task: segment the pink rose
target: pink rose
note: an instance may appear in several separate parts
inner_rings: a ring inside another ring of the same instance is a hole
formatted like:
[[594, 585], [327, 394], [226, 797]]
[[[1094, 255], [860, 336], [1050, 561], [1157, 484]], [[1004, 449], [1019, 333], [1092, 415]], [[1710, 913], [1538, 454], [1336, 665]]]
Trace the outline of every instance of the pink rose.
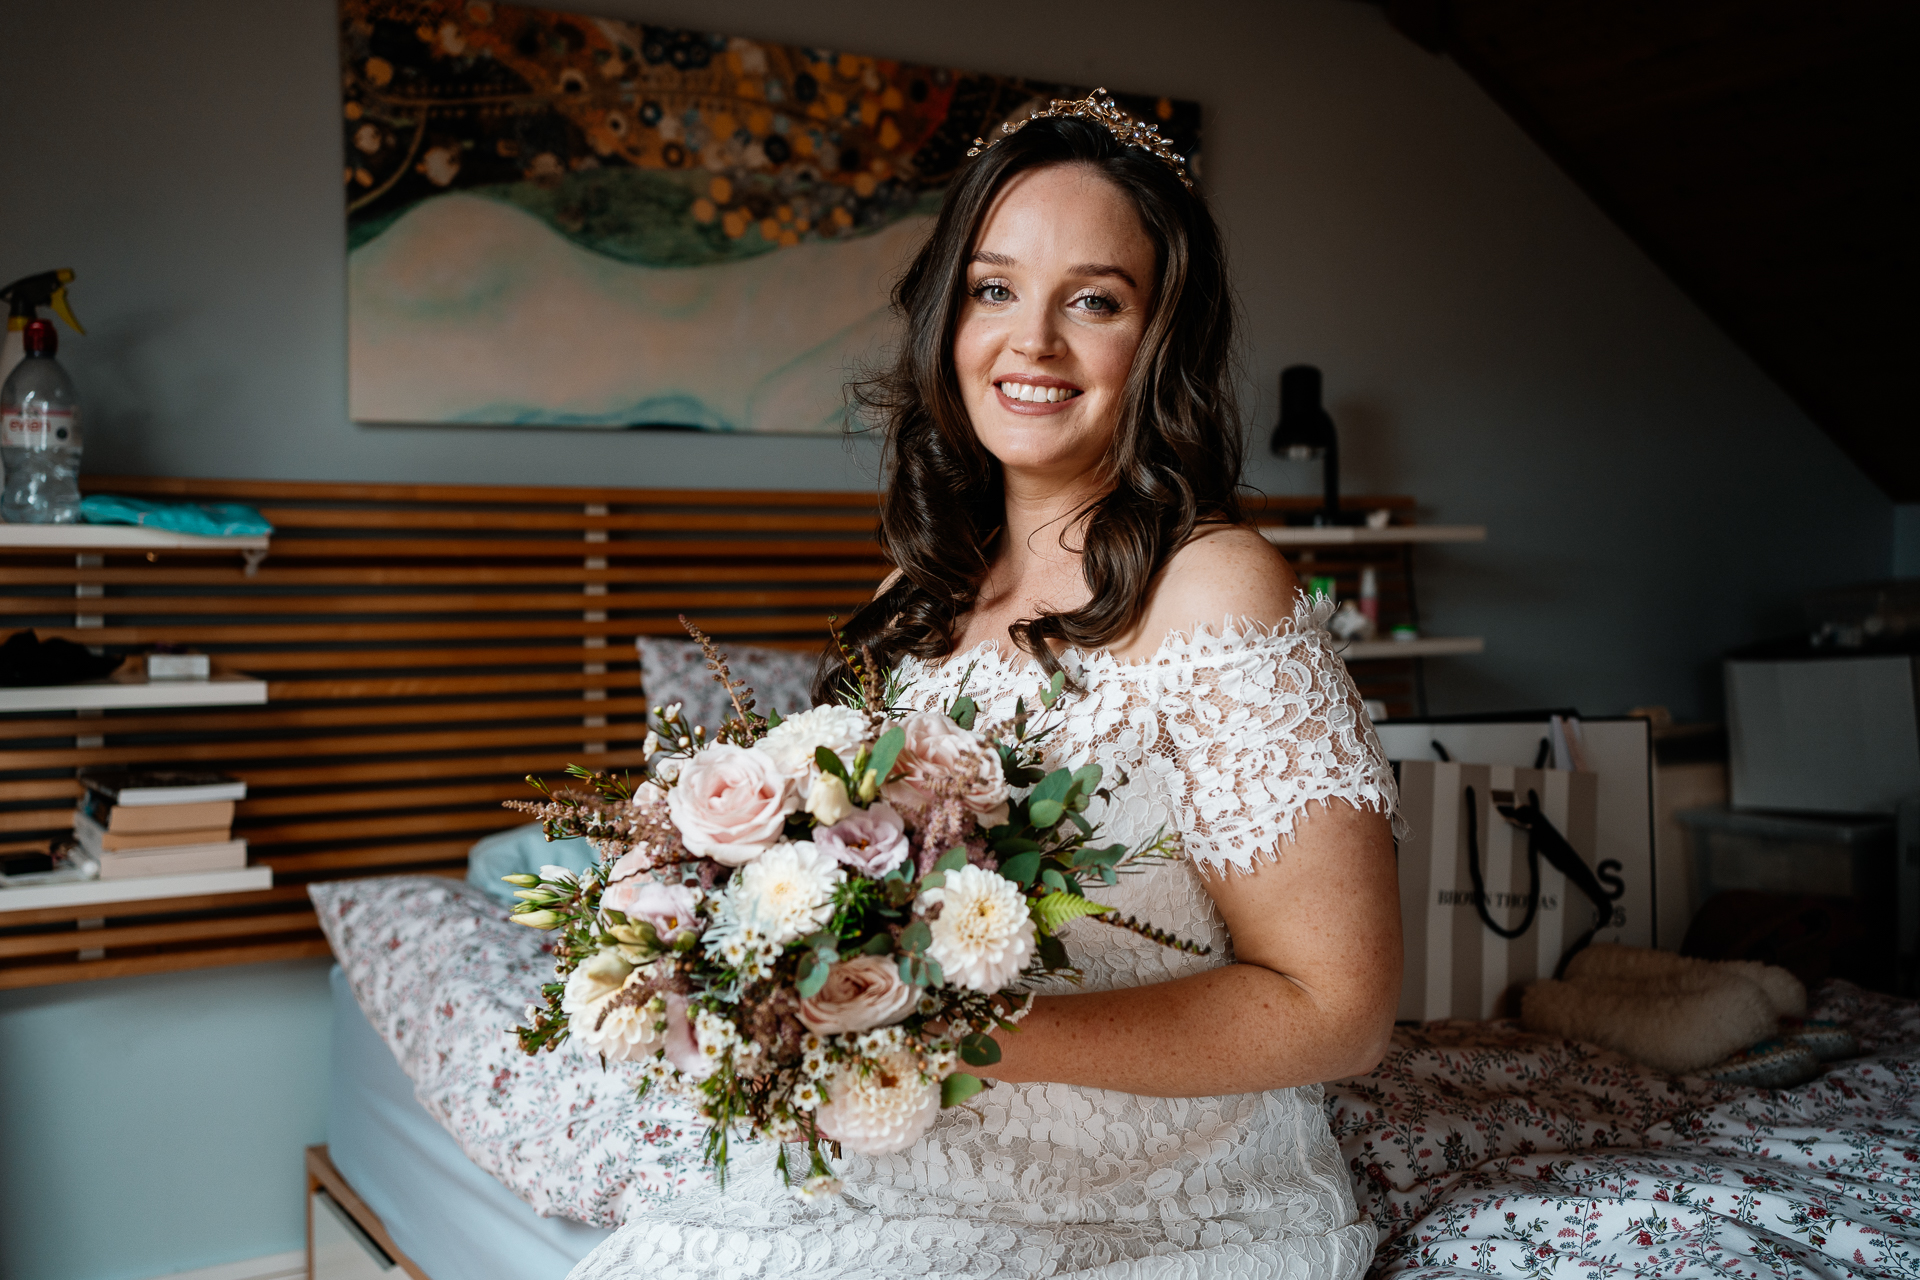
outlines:
[[769, 754], [730, 744], [715, 744], [695, 754], [682, 768], [676, 785], [668, 793], [669, 812], [689, 852], [733, 867], [752, 861], [780, 837], [787, 816], [796, 806], [790, 783]]
[[601, 905], [605, 908], [621, 912], [634, 922], [647, 921], [661, 940], [670, 945], [675, 937], [684, 932], [698, 932], [703, 924], [697, 914], [698, 897], [692, 889], [682, 885], [669, 885], [650, 877], [634, 876], [619, 879], [620, 863], [615, 863], [615, 882], [602, 896]]
[[863, 1031], [897, 1022], [912, 1010], [921, 996], [921, 990], [900, 980], [896, 958], [877, 956], [860, 956], [833, 964], [824, 986], [816, 995], [801, 1002], [797, 1017], [811, 1030], [821, 1035]]
[[867, 876], [877, 878], [885, 875], [905, 859], [910, 851], [903, 820], [892, 806], [879, 801], [866, 810], [854, 809], [851, 814], [829, 827], [814, 829], [813, 840], [817, 848], [827, 852], [839, 862]]
[[958, 797], [985, 827], [999, 825], [1008, 819], [1008, 790], [998, 753], [973, 733], [960, 727], [942, 712], [920, 712], [904, 720], [905, 742], [893, 781], [884, 789], [888, 799], [899, 805], [924, 809], [936, 798], [935, 785], [948, 781], [958, 783]]

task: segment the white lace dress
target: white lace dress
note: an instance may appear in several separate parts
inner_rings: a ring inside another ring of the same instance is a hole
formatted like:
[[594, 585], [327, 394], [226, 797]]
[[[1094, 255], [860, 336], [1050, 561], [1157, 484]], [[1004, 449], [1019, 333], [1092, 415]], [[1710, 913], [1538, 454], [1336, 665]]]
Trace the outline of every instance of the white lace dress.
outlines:
[[[839, 1280], [887, 1280], [906, 1276], [1148, 1278], [1360, 1277], [1372, 1256], [1375, 1229], [1357, 1211], [1345, 1168], [1323, 1114], [1320, 1086], [1209, 1098], [1165, 1099], [1056, 1084], [995, 1085], [942, 1116], [927, 1136], [903, 1155], [840, 1160], [847, 1195], [822, 1205], [802, 1205], [774, 1171], [772, 1147], [736, 1148], [725, 1191], [705, 1186], [626, 1224], [572, 1271], [572, 1280], [829, 1276]], [[1091, 991], [1157, 983], [1230, 961], [1230, 939], [1193, 865], [1242, 870], [1279, 855], [1307, 804], [1336, 798], [1391, 813], [1394, 783], [1347, 673], [1316, 615], [1303, 606], [1291, 625], [1277, 630], [1225, 625], [1218, 636], [1172, 637], [1147, 661], [1129, 664], [1103, 653], [1062, 658], [1085, 692], [1070, 697], [1048, 753], [1051, 764], [1097, 762], [1129, 779], [1097, 818], [1115, 839], [1140, 843], [1164, 826], [1181, 834], [1188, 861], [1160, 862], [1092, 896], [1187, 938], [1211, 944], [1212, 955], [1192, 957], [1095, 921], [1070, 924], [1063, 936]], [[1040, 670], [985, 647], [933, 665], [906, 660], [907, 700], [923, 710], [946, 706], [965, 686], [988, 720], [1010, 714], [1017, 693], [1034, 705]]]

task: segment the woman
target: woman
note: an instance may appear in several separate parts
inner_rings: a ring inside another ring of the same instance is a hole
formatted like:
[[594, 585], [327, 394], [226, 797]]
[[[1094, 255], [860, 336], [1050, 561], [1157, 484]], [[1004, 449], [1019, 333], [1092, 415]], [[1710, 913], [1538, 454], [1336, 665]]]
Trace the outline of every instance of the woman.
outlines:
[[964, 691], [995, 719], [1061, 669], [1073, 682], [1049, 763], [1098, 761], [1123, 782], [1099, 819], [1114, 838], [1138, 844], [1162, 828], [1179, 833], [1185, 856], [1124, 878], [1103, 900], [1212, 950], [1198, 957], [1092, 921], [1069, 925], [1067, 943], [1086, 980], [1078, 989], [1039, 997], [1017, 1033], [1003, 1034], [994, 1084], [902, 1156], [844, 1159], [845, 1200], [802, 1206], [772, 1172], [770, 1150], [737, 1159], [725, 1191], [703, 1189], [624, 1229], [582, 1264], [574, 1276], [699, 1275], [1230, 1277], [1361, 1275], [1374, 1247], [1324, 1119], [1317, 1082], [1369, 1070], [1385, 1051], [1402, 962], [1391, 831], [1393, 783], [1348, 677], [1282, 557], [1238, 520], [1239, 436], [1228, 389], [1231, 305], [1217, 229], [1167, 144], [1096, 97], [1054, 106], [991, 147], [953, 184], [933, 235], [895, 291], [907, 338], [896, 368], [863, 396], [887, 423], [890, 475], [882, 538], [900, 570], [848, 630], [900, 673], [915, 709], [943, 707]]

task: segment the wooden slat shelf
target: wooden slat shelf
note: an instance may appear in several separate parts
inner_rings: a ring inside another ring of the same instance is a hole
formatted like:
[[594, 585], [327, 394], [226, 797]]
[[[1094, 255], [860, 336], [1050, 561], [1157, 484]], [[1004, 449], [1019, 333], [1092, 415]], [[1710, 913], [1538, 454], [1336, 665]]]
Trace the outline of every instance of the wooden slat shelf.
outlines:
[[[190, 645], [208, 653], [217, 674], [263, 682], [267, 705], [168, 710], [104, 709], [95, 716], [0, 712], [0, 846], [40, 844], [70, 825], [77, 766], [125, 764], [219, 768], [249, 783], [234, 822], [256, 865], [274, 872], [274, 890], [194, 900], [37, 912], [0, 910], [0, 987], [323, 953], [325, 944], [305, 920], [304, 886], [315, 879], [395, 873], [461, 875], [473, 839], [524, 820], [501, 802], [533, 796], [526, 774], [557, 780], [571, 762], [621, 770], [641, 765], [644, 701], [633, 642], [638, 635], [679, 636], [682, 611], [726, 643], [747, 642], [818, 651], [826, 637], [825, 615], [857, 610], [889, 569], [872, 536], [878, 515], [872, 495], [82, 478], [84, 491], [253, 504], [276, 525], [269, 556], [255, 569], [144, 545], [99, 548], [84, 562], [56, 547], [0, 548], [0, 625], [97, 646]], [[105, 960], [76, 960], [80, 948], [105, 950]], [[73, 921], [93, 918], [109, 927], [75, 931]]]

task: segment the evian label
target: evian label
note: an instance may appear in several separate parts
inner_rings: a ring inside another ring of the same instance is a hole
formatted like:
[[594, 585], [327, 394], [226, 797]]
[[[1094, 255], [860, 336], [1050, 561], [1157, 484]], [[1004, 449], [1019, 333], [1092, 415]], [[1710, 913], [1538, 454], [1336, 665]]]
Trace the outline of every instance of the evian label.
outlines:
[[9, 409], [0, 412], [0, 447], [36, 450], [80, 447], [78, 416], [73, 410], [37, 410], [30, 412]]

